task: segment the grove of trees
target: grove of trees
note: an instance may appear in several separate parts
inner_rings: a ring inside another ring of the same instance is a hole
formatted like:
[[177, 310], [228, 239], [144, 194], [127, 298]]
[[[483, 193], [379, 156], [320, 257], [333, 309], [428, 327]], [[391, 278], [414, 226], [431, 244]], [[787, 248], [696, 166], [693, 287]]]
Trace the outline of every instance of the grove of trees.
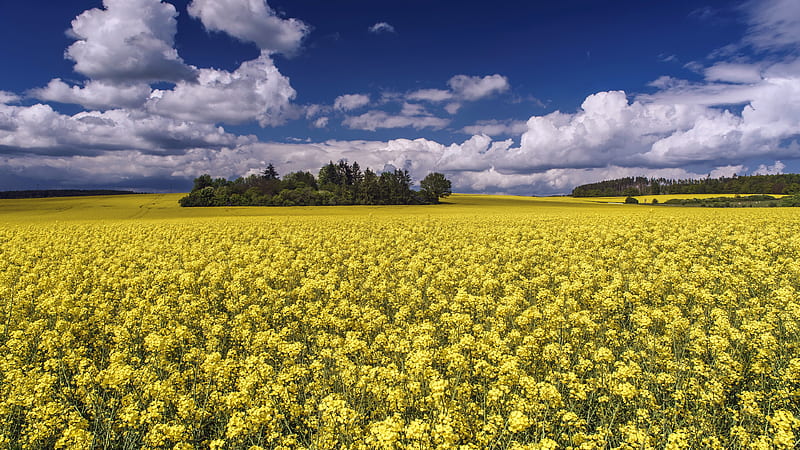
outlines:
[[439, 199], [451, 194], [451, 182], [441, 173], [429, 173], [420, 183], [420, 191], [413, 190], [411, 177], [407, 170], [399, 169], [377, 173], [368, 168], [362, 171], [357, 162], [349, 163], [341, 159], [338, 163], [330, 162], [321, 168], [316, 177], [310, 172], [305, 171], [291, 172], [281, 178], [273, 165], [269, 164], [262, 173], [238, 178], [232, 181], [204, 174], [194, 180], [194, 186], [189, 195], [180, 199], [179, 204], [184, 207], [203, 206], [290, 206], [313, 205], [399, 205], [439, 203]]
[[739, 176], [716, 178], [678, 180], [661, 178], [629, 177], [582, 185], [573, 189], [572, 196], [581, 197], [628, 196], [670, 194], [800, 194], [800, 174], [781, 174], [773, 175]]

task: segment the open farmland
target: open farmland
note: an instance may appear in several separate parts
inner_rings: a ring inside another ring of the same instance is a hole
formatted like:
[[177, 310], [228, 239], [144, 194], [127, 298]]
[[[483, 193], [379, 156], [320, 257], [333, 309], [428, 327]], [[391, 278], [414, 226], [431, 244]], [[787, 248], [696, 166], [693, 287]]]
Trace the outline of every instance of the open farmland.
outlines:
[[454, 195], [448, 204], [433, 206], [267, 208], [178, 208], [176, 195], [0, 201], [0, 308], [0, 448], [203, 448], [226, 449], [293, 448], [525, 449], [542, 448], [795, 448], [800, 430], [800, 216], [791, 208], [733, 209], [668, 208], [599, 204], [589, 200]]

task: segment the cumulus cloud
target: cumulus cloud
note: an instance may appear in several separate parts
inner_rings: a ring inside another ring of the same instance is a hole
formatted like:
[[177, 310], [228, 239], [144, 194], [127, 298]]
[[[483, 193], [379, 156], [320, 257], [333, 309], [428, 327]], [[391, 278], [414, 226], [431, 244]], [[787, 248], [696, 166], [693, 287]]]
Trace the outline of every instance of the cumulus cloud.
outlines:
[[174, 48], [177, 11], [173, 5], [156, 0], [103, 0], [104, 8], [87, 10], [73, 20], [69, 35], [77, 40], [66, 50], [66, 57], [75, 62], [74, 70], [92, 79], [114, 82], [170, 81], [189, 80], [195, 78], [195, 68], [185, 64]]
[[[296, 94], [288, 79], [277, 70], [269, 54], [274, 51], [288, 51], [298, 45], [307, 28], [299, 21], [279, 19], [264, 1], [237, 2], [232, 0], [217, 2], [195, 1], [189, 8], [211, 29], [220, 29], [243, 39], [249, 36], [263, 44], [270, 38], [274, 44], [253, 60], [244, 62], [233, 72], [214, 69], [200, 69], [184, 64], [173, 47], [177, 12], [171, 4], [155, 0], [104, 0], [104, 9], [90, 9], [73, 20], [71, 33], [77, 40], [67, 51], [67, 57], [76, 61], [75, 70], [91, 78], [79, 85], [71, 85], [54, 78], [47, 86], [29, 91], [29, 95], [44, 101], [77, 104], [93, 110], [127, 109], [134, 110], [143, 109], [148, 113], [177, 120], [210, 123], [240, 124], [256, 120], [262, 127], [283, 124], [286, 120], [300, 115], [300, 109], [290, 103]], [[151, 91], [149, 84], [158, 81], [175, 82], [174, 88]], [[258, 36], [247, 34], [255, 26], [263, 35]], [[239, 20], [244, 13], [250, 22]], [[236, 24], [226, 26], [228, 20], [235, 20]]]
[[396, 33], [395, 27], [386, 22], [378, 22], [368, 28], [370, 32], [375, 34], [388, 33]]
[[[766, 78], [762, 83], [744, 90], [738, 85], [729, 86], [732, 92], [720, 91], [706, 97], [703, 102], [693, 101], [690, 94], [685, 102], [678, 101], [681, 97], [670, 93], [630, 102], [623, 92], [601, 92], [588, 97], [576, 114], [554, 113], [529, 119], [518, 150], [509, 155], [506, 162], [514, 162], [509, 167], [536, 169], [550, 167], [600, 167], [608, 165], [658, 167], [676, 167], [690, 163], [715, 161], [721, 163], [761, 156], [779, 156], [792, 150], [780, 144], [782, 140], [796, 138], [800, 131], [800, 78]], [[713, 97], [720, 104], [727, 104], [733, 98], [747, 103], [740, 115], [714, 106]]]
[[288, 79], [279, 72], [266, 51], [258, 59], [244, 62], [235, 72], [213, 69], [200, 69], [197, 82], [180, 82], [171, 90], [155, 90], [148, 101], [147, 110], [155, 114], [183, 120], [217, 123], [240, 124], [255, 120], [263, 127], [282, 124], [289, 117], [299, 113], [290, 102], [296, 94]]
[[370, 103], [370, 96], [363, 94], [349, 94], [345, 95], [342, 95], [336, 98], [334, 102], [334, 108], [341, 111], [348, 111], [360, 108], [365, 106]]
[[319, 117], [311, 124], [316, 128], [326, 128], [329, 122], [329, 118], [327, 117]]
[[782, 174], [784, 169], [787, 167], [780, 161], [774, 161], [776, 162], [772, 165], [761, 164], [753, 173], [753, 175], [773, 175]]
[[745, 165], [740, 164], [734, 165], [720, 166], [715, 168], [709, 172], [709, 177], [714, 178], [720, 178], [724, 177], [729, 178], [735, 175], [742, 174], [746, 173], [748, 169]]
[[59, 79], [52, 79], [45, 88], [32, 89], [28, 94], [41, 100], [61, 103], [78, 104], [90, 109], [138, 108], [142, 106], [150, 95], [151, 91], [150, 86], [145, 83], [122, 83], [110, 84], [103, 81], [89, 81], [83, 86], [71, 86]]
[[223, 32], [243, 41], [255, 43], [260, 49], [272, 53], [278, 53], [291, 54], [298, 50], [303, 39], [309, 31], [309, 26], [302, 21], [292, 18], [285, 19], [278, 16], [265, 0], [193, 0], [188, 7], [189, 14], [201, 21], [207, 30]]

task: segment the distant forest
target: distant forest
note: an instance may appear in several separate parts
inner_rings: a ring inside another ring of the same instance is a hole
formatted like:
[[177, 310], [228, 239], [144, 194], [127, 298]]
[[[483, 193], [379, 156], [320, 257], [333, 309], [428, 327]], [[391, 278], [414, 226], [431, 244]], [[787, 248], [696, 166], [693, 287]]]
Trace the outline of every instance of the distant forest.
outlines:
[[419, 192], [412, 189], [412, 180], [408, 171], [399, 169], [378, 174], [367, 168], [363, 172], [357, 162], [350, 164], [345, 161], [331, 162], [321, 168], [317, 176], [307, 171], [292, 172], [282, 177], [270, 163], [262, 173], [238, 178], [232, 181], [205, 174], [195, 179], [191, 193], [178, 201], [183, 207], [210, 206], [294, 206], [317, 205], [402, 205], [439, 203], [439, 199], [451, 195], [451, 182], [441, 173], [431, 173], [421, 180]]
[[596, 183], [582, 185], [573, 189], [572, 196], [579, 197], [626, 196], [669, 194], [800, 194], [800, 174], [783, 174], [775, 175], [735, 176], [731, 177], [679, 180], [660, 178], [630, 177], [604, 181]]
[[18, 191], [0, 191], [0, 199], [19, 199], [40, 198], [63, 197], [90, 196], [119, 195], [126, 195], [137, 194], [137, 192], [120, 190], [22, 190]]

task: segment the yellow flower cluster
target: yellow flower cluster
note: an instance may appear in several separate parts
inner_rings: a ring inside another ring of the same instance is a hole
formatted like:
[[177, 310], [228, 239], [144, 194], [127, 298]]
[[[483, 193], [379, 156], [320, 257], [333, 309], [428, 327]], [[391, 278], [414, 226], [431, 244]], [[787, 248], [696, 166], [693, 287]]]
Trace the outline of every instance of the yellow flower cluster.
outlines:
[[788, 209], [742, 210], [657, 209], [598, 206], [517, 211], [460, 207], [458, 214], [403, 214], [403, 208], [349, 210], [315, 215], [7, 224], [0, 231], [0, 448], [367, 449], [795, 448], [800, 435], [800, 219]]

